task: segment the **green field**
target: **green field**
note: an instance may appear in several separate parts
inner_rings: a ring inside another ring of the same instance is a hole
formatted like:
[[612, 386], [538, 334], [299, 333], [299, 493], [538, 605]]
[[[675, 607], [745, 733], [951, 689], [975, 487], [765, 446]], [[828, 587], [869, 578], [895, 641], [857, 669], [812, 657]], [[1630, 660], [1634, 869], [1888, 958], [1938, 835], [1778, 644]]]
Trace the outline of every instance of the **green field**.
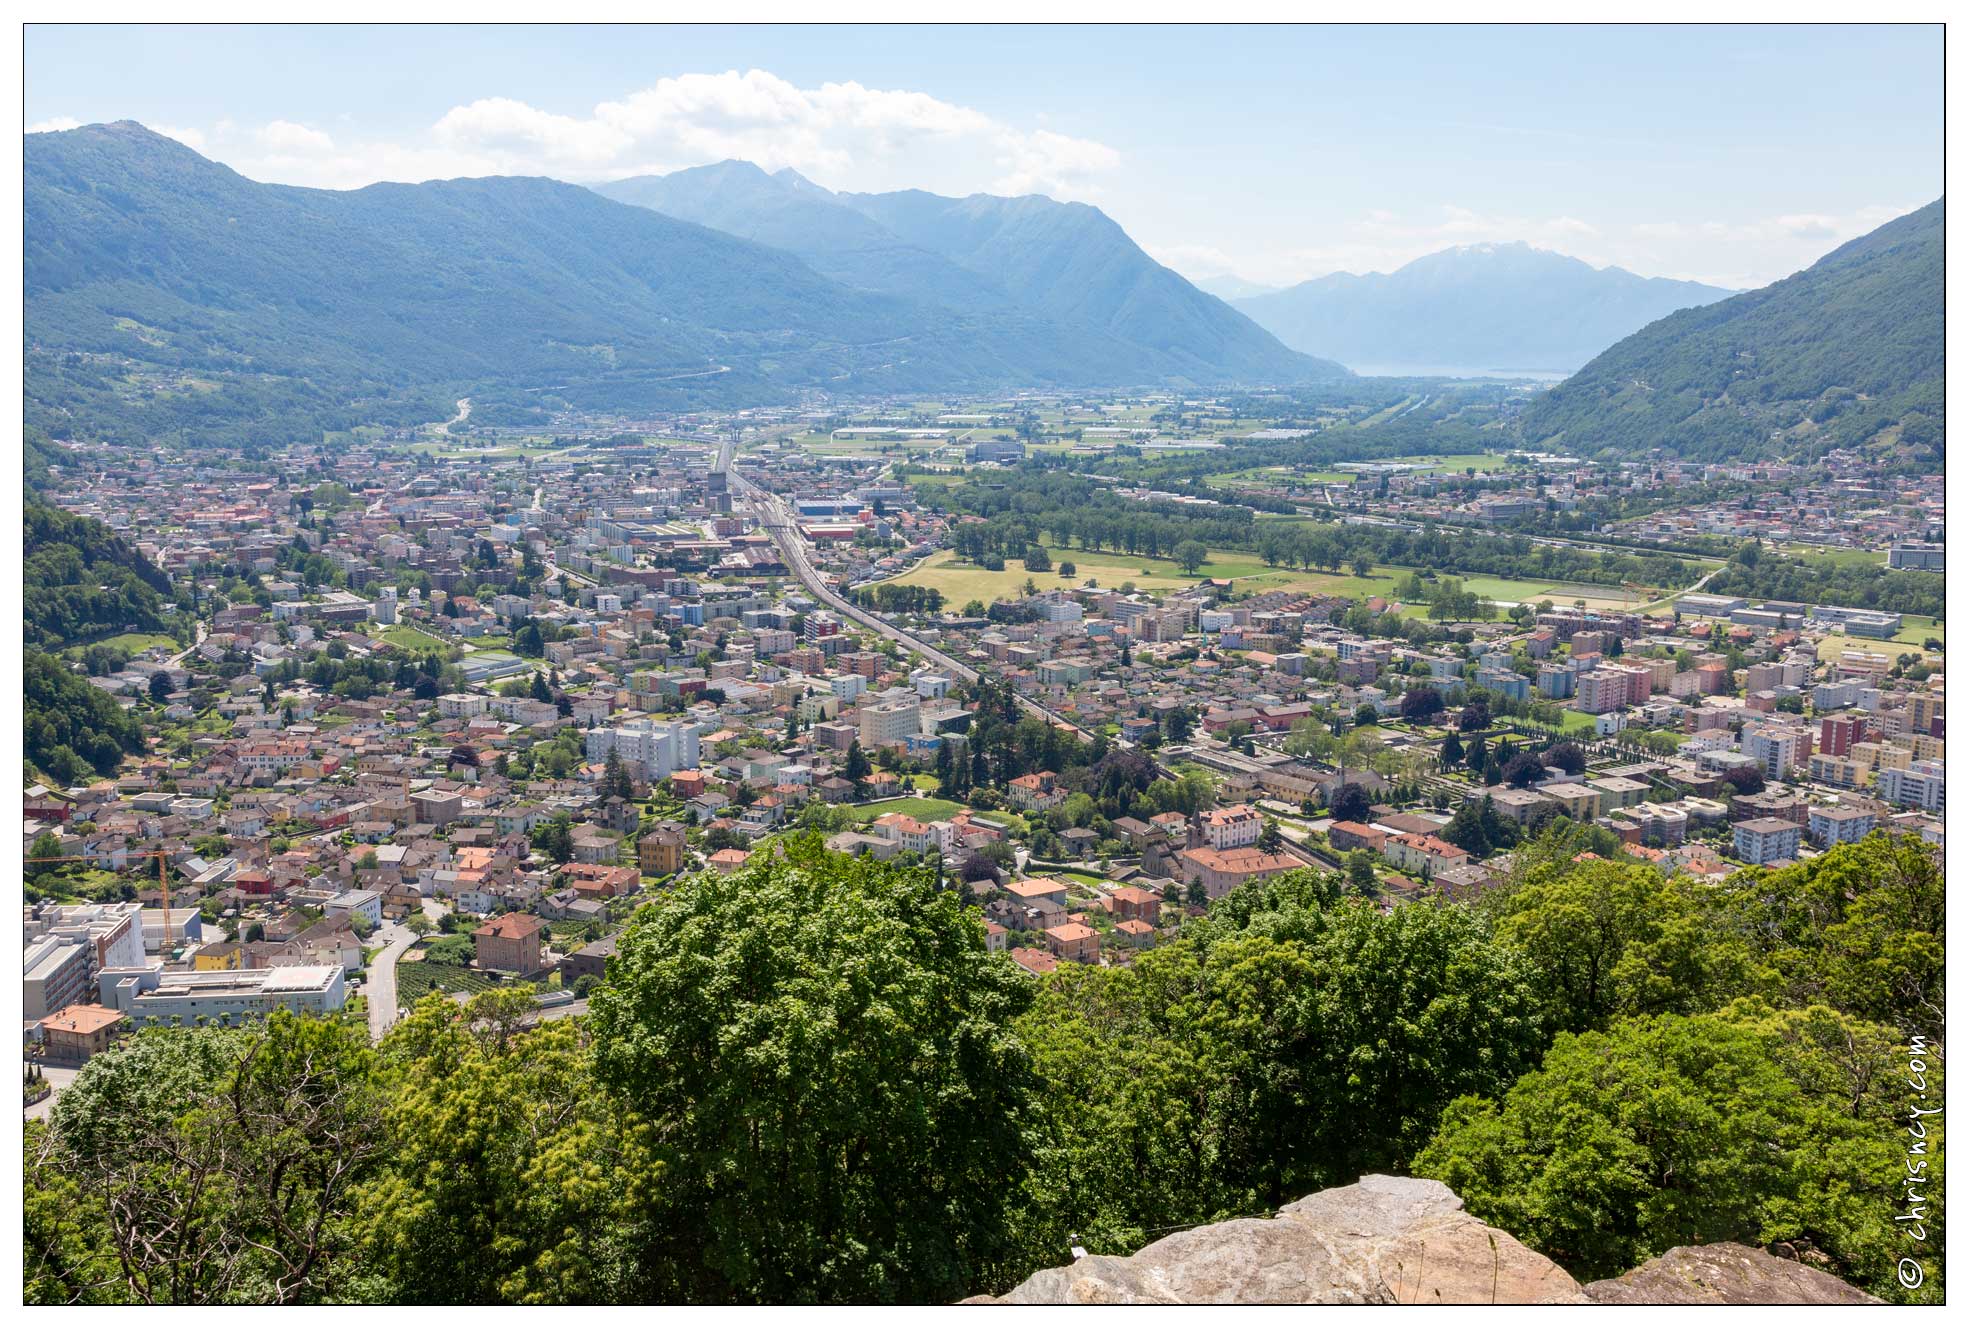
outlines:
[[1904, 615], [1902, 631], [1893, 639], [1897, 642], [1919, 646], [1924, 639], [1931, 638], [1945, 641], [1944, 624], [1939, 620], [1930, 617], [1917, 615]]
[[1388, 460], [1423, 466], [1432, 471], [1462, 472], [1472, 468], [1481, 473], [1509, 469], [1511, 464], [1506, 455], [1491, 453], [1475, 454], [1454, 454], [1439, 456], [1421, 456], [1394, 458]]
[[406, 624], [395, 624], [375, 634], [376, 638], [406, 650], [421, 651], [446, 649], [447, 644], [444, 640]]
[[[1041, 589], [1081, 586], [1091, 577], [1104, 587], [1116, 587], [1127, 581], [1144, 590], [1169, 590], [1193, 585], [1196, 579], [1185, 577], [1173, 563], [1110, 553], [1052, 551], [1056, 569], [1043, 573], [1027, 573], [1018, 560], [1008, 560], [1004, 572], [995, 572], [960, 561], [954, 551], [941, 551], [894, 580], [897, 584], [935, 587], [943, 593], [947, 605], [958, 607], [975, 598], [984, 602], [1019, 595], [1028, 576]], [[1056, 568], [1063, 558], [1076, 564], [1076, 574], [1071, 578], [1062, 578]], [[1159, 566], [1167, 571], [1145, 571]]]
[[1839, 567], [1859, 566], [1866, 567], [1885, 567], [1889, 556], [1886, 550], [1835, 549], [1807, 544], [1792, 543], [1779, 546], [1780, 551], [1788, 555], [1830, 563]]
[[1611, 586], [1567, 583], [1477, 575], [1462, 577], [1465, 589], [1501, 603], [1535, 603], [1548, 599], [1561, 607], [1583, 598], [1587, 608], [1598, 609], [1604, 608], [1627, 609], [1639, 604], [1642, 597], [1618, 587]]
[[1891, 639], [1875, 639], [1836, 633], [1829, 635], [1820, 642], [1818, 652], [1820, 661], [1835, 661], [1842, 651], [1852, 650], [1883, 654], [1891, 657], [1911, 651], [1922, 651], [1924, 641], [1930, 638], [1945, 642], [1945, 626], [1934, 619], [1922, 616], [1904, 615], [1902, 630]]
[[134, 657], [155, 646], [160, 646], [176, 652], [177, 641], [167, 634], [147, 633], [121, 633], [94, 642], [68, 647], [61, 653], [70, 658], [77, 658], [92, 645], [105, 646], [129, 656]]
[[[1117, 588], [1126, 582], [1143, 591], [1156, 592], [1186, 588], [1200, 578], [1228, 578], [1244, 593], [1284, 589], [1356, 598], [1393, 597], [1395, 587], [1411, 569], [1377, 564], [1368, 576], [1269, 567], [1253, 553], [1216, 549], [1194, 578], [1186, 575], [1174, 561], [1118, 553], [1050, 549], [1055, 571], [1028, 574], [1018, 560], [1008, 560], [1004, 572], [993, 572], [960, 561], [954, 551], [941, 551], [896, 579], [897, 584], [932, 586], [942, 591], [947, 605], [957, 608], [970, 600], [1017, 597], [1029, 577], [1039, 589], [1084, 585], [1090, 577], [1101, 587]], [[1618, 587], [1579, 585], [1530, 579], [1475, 576], [1462, 578], [1465, 589], [1503, 604], [1549, 600], [1563, 606], [1583, 598], [1589, 608], [1630, 608], [1641, 598]], [[1056, 571], [1061, 561], [1072, 561], [1077, 569], [1073, 578], [1061, 578]]]
[[859, 822], [868, 823], [880, 816], [898, 813], [923, 821], [943, 820], [964, 809], [964, 804], [945, 799], [922, 797], [901, 798], [854, 808], [854, 816]]
[[810, 455], [863, 456], [930, 454], [942, 448], [954, 446], [968, 436], [1010, 437], [1007, 431], [990, 431], [933, 425], [932, 428], [947, 428], [951, 431], [940, 438], [918, 438], [861, 436], [837, 437], [821, 432], [808, 432], [776, 440], [781, 452], [796, 452]]

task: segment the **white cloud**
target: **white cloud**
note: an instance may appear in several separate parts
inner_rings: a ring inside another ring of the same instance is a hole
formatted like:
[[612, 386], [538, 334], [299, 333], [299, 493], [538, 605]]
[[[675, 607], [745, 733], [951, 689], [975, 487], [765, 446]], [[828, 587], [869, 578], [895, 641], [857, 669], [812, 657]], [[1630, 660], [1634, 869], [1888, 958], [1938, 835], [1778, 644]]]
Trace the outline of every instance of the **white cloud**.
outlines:
[[516, 174], [529, 165], [552, 171], [606, 169], [630, 144], [630, 139], [602, 124], [544, 112], [510, 98], [489, 98], [449, 110], [432, 129], [433, 136], [441, 148], [467, 155], [483, 155], [510, 164]]
[[254, 135], [261, 146], [273, 152], [309, 156], [332, 152], [334, 147], [332, 138], [325, 133], [306, 126], [283, 120], [275, 120], [260, 128]]
[[154, 132], [174, 140], [201, 153], [205, 150], [208, 141], [206, 135], [195, 128], [177, 127], [160, 124], [154, 124], [149, 126]]
[[991, 184], [993, 192], [1009, 194], [1041, 193], [1063, 198], [1084, 197], [1098, 192], [1100, 178], [1120, 167], [1120, 154], [1105, 144], [1042, 130], [1029, 134], [999, 133], [1000, 161], [1008, 170]]
[[70, 130], [80, 127], [82, 122], [72, 117], [63, 117], [51, 118], [26, 126], [25, 133], [32, 134]]
[[588, 183], [738, 158], [774, 171], [788, 166], [832, 188], [866, 190], [918, 187], [965, 194], [983, 188], [1010, 193], [1040, 192], [1063, 198], [1092, 198], [1122, 160], [1113, 147], [1046, 129], [1026, 130], [1000, 122], [984, 112], [918, 91], [870, 88], [852, 80], [804, 88], [769, 72], [754, 70], [666, 77], [643, 89], [599, 103], [586, 115], [557, 114], [505, 96], [481, 99], [447, 110], [425, 133], [409, 141], [356, 143], [284, 119], [250, 130], [214, 127], [211, 153], [254, 179], [345, 189], [380, 180], [422, 180], [436, 176], [532, 173]]

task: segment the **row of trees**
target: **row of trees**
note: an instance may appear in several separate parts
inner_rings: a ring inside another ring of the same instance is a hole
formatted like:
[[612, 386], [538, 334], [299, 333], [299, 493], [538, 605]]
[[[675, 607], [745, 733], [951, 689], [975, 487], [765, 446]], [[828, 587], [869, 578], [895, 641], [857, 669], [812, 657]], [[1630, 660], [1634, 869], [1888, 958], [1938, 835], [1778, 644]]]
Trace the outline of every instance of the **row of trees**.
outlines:
[[848, 592], [846, 598], [859, 606], [887, 614], [921, 613], [930, 614], [940, 612], [943, 607], [943, 594], [937, 588], [884, 582], [871, 586], [856, 588]]
[[1297, 521], [1259, 521], [1250, 509], [1227, 504], [1202, 511], [1176, 504], [1146, 504], [1127, 499], [1092, 478], [1063, 471], [1035, 468], [925, 491], [925, 500], [986, 519], [954, 527], [952, 546], [966, 559], [1022, 557], [1027, 549], [1047, 538], [1057, 548], [1111, 549], [1133, 555], [1177, 557], [1183, 544], [1252, 551], [1270, 566], [1369, 573], [1374, 566], [1392, 564], [1437, 573], [1467, 573], [1613, 585], [1631, 581], [1649, 585], [1685, 586], [1703, 570], [1671, 554], [1592, 550], [1536, 543], [1523, 535], [1496, 535], [1426, 524], [1421, 529]]

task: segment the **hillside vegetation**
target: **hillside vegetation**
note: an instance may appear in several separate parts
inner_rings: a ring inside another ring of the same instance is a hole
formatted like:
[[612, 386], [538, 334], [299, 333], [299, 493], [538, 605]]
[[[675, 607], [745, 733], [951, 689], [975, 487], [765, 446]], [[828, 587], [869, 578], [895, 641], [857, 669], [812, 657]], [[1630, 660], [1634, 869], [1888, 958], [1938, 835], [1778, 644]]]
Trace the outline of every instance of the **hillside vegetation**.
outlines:
[[172, 589], [168, 576], [98, 520], [72, 514], [30, 495], [24, 506], [23, 581], [25, 641], [52, 650], [126, 632], [156, 632], [168, 629], [163, 598]]
[[146, 751], [142, 724], [60, 659], [31, 648], [24, 653], [24, 748], [28, 762], [64, 786], [114, 774], [123, 757]]
[[1945, 204], [1941, 199], [1836, 249], [1812, 267], [1767, 287], [1665, 317], [1611, 347], [1524, 411], [1521, 430], [1527, 443], [1593, 454], [1662, 448], [1698, 459], [1814, 453], [1835, 446], [1869, 445], [1939, 465], [1944, 425], [1943, 255]]

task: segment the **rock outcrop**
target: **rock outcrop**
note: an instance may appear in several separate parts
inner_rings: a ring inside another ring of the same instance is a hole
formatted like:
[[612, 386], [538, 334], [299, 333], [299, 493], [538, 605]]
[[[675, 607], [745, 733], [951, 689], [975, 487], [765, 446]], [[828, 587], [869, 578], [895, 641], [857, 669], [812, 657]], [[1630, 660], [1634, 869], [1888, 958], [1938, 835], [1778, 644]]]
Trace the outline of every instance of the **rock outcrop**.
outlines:
[[1589, 1299], [1600, 1304], [1840, 1305], [1880, 1304], [1878, 1299], [1821, 1270], [1736, 1243], [1719, 1243], [1697, 1247], [1676, 1247], [1621, 1276], [1588, 1284], [1584, 1290]]
[[1355, 1185], [1316, 1193], [1282, 1208], [1274, 1219], [1240, 1219], [1195, 1228], [1160, 1239], [1128, 1257], [1091, 1255], [1069, 1266], [1041, 1271], [995, 1301], [1004, 1304], [1471, 1304], [1584, 1303], [1586, 1298], [1577, 1282], [1552, 1262], [1464, 1212], [1460, 1198], [1438, 1181], [1369, 1175]]
[[1090, 1255], [1070, 1265], [1041, 1271], [1001, 1297], [972, 1298], [980, 1304], [1862, 1304], [1876, 1299], [1815, 1268], [1733, 1243], [1676, 1248], [1628, 1273], [1584, 1288], [1552, 1261], [1464, 1212], [1462, 1200], [1441, 1182], [1375, 1175], [1354, 1185], [1316, 1193], [1284, 1207], [1272, 1219], [1238, 1219], [1190, 1229], [1159, 1239], [1129, 1256]]

